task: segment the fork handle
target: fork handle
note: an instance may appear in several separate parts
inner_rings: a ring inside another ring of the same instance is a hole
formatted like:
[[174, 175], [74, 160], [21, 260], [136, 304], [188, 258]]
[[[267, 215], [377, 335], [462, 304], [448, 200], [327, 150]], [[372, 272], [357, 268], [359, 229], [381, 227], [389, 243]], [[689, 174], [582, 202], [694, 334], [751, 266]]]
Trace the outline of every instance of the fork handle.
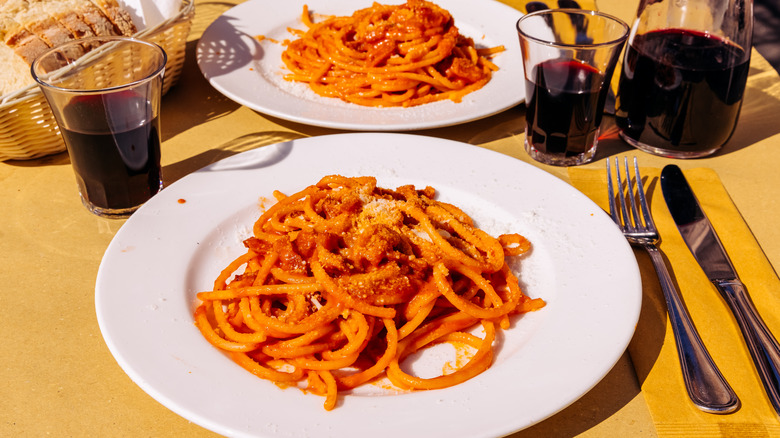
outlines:
[[700, 409], [706, 412], [721, 414], [729, 413], [739, 409], [740, 401], [715, 364], [703, 343], [688, 313], [672, 280], [663, 257], [655, 245], [643, 245], [650, 256], [658, 276], [666, 301], [670, 320], [676, 343], [678, 355], [687, 392], [693, 403]]
[[780, 413], [780, 346], [758, 313], [750, 298], [744, 285], [739, 280], [714, 280], [713, 282], [731, 309], [739, 326], [767, 394], [775, 410]]

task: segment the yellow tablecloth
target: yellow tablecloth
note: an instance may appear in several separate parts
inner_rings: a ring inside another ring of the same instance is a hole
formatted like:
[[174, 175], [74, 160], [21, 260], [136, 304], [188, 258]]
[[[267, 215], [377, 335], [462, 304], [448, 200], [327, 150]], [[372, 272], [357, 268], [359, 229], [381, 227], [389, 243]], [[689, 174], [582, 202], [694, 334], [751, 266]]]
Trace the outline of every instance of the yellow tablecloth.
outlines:
[[[66, 153], [31, 161], [0, 163], [0, 306], [4, 339], [0, 346], [0, 381], [4, 382], [0, 398], [0, 436], [210, 436], [214, 434], [179, 417], [148, 396], [124, 374], [106, 348], [99, 331], [94, 310], [94, 281], [103, 251], [123, 222], [94, 217], [81, 205]], [[682, 435], [723, 436], [777, 436], [779, 419], [769, 411], [736, 330], [712, 289], [701, 293], [712, 295], [713, 312], [695, 316], [706, 343], [726, 350], [717, 360], [743, 399], [743, 408], [731, 418], [692, 412], [683, 394], [678, 370], [666, 360], [671, 332], [665, 325], [661, 293], [648, 259], [637, 253], [643, 277], [645, 301], [638, 331], [628, 351], [602, 381], [578, 401], [552, 417], [512, 437], [620, 436], [645, 437]], [[673, 161], [687, 171], [694, 168], [712, 169], [730, 197], [769, 263], [780, 266], [780, 235], [776, 218], [780, 213], [780, 135], [780, 76], [754, 51], [747, 93], [739, 126], [731, 142], [714, 157], [688, 161], [665, 159], [634, 150], [614, 137], [602, 142], [595, 162], [581, 168], [602, 170], [606, 156], [638, 156], [643, 167], [658, 169]], [[163, 160], [166, 184], [229, 154], [289, 139], [332, 133], [336, 131], [292, 123], [263, 115], [236, 104], [213, 89], [201, 75], [195, 62], [195, 47], [200, 34], [217, 17], [237, 1], [198, 1], [181, 82], [164, 97], [162, 109]], [[520, 106], [483, 120], [452, 127], [416, 133], [468, 142], [534, 164], [594, 196], [601, 196], [592, 176], [589, 190], [576, 169], [553, 168], [533, 162], [522, 149], [524, 108]], [[747, 284], [768, 324], [780, 330], [780, 296], [770, 280], [763, 284]], [[598, 7], [631, 22], [638, 1], [598, 0]], [[725, 236], [735, 248], [731, 257], [738, 259], [742, 250], [740, 242]], [[665, 249], [672, 259], [673, 234], [665, 235]], [[672, 260], [681, 286], [689, 277], [679, 278], [678, 260]], [[511, 5], [522, 9], [523, 0], [505, 0]], [[685, 298], [692, 307], [697, 299], [686, 293]], [[716, 194], [721, 187], [713, 180]]]

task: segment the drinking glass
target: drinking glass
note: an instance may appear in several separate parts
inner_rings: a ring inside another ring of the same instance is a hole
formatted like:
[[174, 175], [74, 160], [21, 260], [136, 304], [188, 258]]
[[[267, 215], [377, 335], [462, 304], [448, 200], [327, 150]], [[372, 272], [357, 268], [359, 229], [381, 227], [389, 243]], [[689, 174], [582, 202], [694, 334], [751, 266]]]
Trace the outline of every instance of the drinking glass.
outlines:
[[49, 105], [56, 120], [70, 158], [83, 204], [93, 213], [105, 217], [127, 217], [162, 188], [159, 114], [163, 75], [167, 58], [165, 52], [156, 44], [125, 37], [93, 37], [69, 42], [51, 49], [40, 56], [32, 63], [32, 72]]
[[728, 142], [736, 127], [747, 81], [752, 43], [753, 11], [751, 0], [641, 0], [625, 54], [616, 100], [616, 123], [620, 129], [620, 135], [628, 143], [647, 152], [673, 158], [694, 158], [712, 155]]
[[539, 11], [523, 16], [516, 25], [523, 54], [526, 90], [526, 112], [525, 147], [531, 157], [540, 162], [553, 165], [566, 166], [583, 164], [592, 160], [596, 152], [603, 111], [614, 69], [628, 34], [628, 25], [616, 17], [603, 13], [578, 9], [552, 9]]

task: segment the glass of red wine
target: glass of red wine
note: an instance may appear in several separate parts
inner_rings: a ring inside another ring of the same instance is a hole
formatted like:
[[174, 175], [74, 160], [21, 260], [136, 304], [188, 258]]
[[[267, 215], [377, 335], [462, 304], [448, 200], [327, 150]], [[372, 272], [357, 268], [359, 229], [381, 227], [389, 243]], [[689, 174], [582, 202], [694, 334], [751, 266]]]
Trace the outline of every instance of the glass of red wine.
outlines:
[[696, 158], [710, 155], [721, 149], [730, 139], [736, 127], [747, 82], [752, 42], [753, 13], [751, 0], [714, 0], [695, 2], [681, 2], [673, 0], [641, 0], [624, 57], [616, 101], [616, 123], [620, 130], [620, 136], [629, 144], [644, 151], [672, 158]]
[[52, 48], [33, 61], [32, 72], [50, 107], [67, 149], [83, 204], [93, 213], [100, 216], [120, 218], [128, 216], [162, 189], [160, 133], [159, 115], [163, 76], [167, 59], [164, 50], [155, 44], [126, 37], [94, 37], [74, 41]]
[[569, 166], [587, 163], [593, 159], [596, 152], [604, 107], [613, 73], [629, 30], [628, 24], [615, 17], [600, 12], [577, 9], [548, 9], [526, 14], [516, 24], [522, 50], [526, 89], [526, 111], [525, 148], [532, 158], [542, 163], [560, 166]]

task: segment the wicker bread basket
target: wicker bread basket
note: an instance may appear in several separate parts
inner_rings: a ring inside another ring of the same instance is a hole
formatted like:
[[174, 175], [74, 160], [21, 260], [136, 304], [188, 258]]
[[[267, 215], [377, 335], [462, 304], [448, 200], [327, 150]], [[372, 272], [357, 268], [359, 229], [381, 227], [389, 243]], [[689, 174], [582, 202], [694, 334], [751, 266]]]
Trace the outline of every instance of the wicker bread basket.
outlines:
[[[36, 83], [0, 97], [0, 161], [32, 159], [61, 152], [66, 149], [55, 120], [47, 103]], [[167, 62], [163, 82], [163, 95], [178, 81], [184, 63], [186, 42], [195, 12], [194, 0], [183, 0], [179, 13], [156, 26], [139, 31], [134, 37], [157, 43], [167, 52]]]

